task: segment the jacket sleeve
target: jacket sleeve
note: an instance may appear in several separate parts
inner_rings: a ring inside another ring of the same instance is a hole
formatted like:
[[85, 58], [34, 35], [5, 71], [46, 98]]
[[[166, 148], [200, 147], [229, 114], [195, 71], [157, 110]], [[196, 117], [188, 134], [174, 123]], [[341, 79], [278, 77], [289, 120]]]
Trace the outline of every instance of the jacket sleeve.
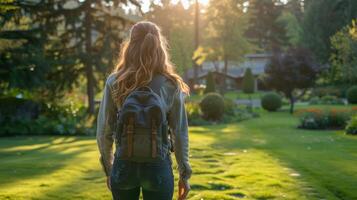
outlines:
[[189, 148], [188, 127], [187, 116], [185, 108], [184, 97], [185, 97], [183, 91], [177, 90], [173, 97], [172, 104], [169, 114], [169, 125], [173, 133], [175, 155], [178, 166], [179, 173], [181, 178], [186, 180], [190, 178], [192, 172], [191, 168], [189, 164]]
[[113, 101], [112, 94], [112, 90], [110, 85], [107, 79], [103, 93], [102, 101], [101, 101], [97, 119], [97, 126], [96, 137], [98, 146], [100, 153], [100, 161], [106, 176], [110, 176], [112, 166], [113, 158], [113, 143], [114, 141], [113, 134], [115, 123], [116, 107]]

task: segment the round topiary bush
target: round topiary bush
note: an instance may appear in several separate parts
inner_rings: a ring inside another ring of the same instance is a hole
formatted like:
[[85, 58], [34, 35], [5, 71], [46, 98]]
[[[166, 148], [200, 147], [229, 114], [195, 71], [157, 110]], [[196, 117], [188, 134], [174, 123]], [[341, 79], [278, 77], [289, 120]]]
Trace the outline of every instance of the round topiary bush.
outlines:
[[357, 86], [353, 86], [348, 89], [346, 94], [348, 102], [351, 104], [357, 104]]
[[282, 105], [282, 101], [281, 96], [274, 92], [269, 92], [263, 96], [261, 100], [261, 104], [263, 108], [264, 109], [268, 111], [275, 111], [279, 109]]
[[222, 96], [220, 94], [216, 93], [207, 93], [200, 103], [200, 107], [203, 114], [203, 117], [208, 120], [212, 120], [214, 121], [219, 120], [223, 117], [224, 111], [224, 100]]

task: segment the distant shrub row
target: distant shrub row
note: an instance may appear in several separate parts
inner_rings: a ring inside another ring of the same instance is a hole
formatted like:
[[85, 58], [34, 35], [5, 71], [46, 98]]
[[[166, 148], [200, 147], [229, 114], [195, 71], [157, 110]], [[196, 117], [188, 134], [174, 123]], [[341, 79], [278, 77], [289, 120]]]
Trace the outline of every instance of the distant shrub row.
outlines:
[[25, 135], [94, 135], [94, 130], [93, 123], [94, 119], [88, 119], [86, 113], [86, 107], [76, 108], [72, 105], [65, 106], [61, 106], [54, 104], [47, 104], [39, 102], [35, 102], [30, 100], [8, 97], [6, 98], [1, 98], [0, 101], [1, 106], [0, 111], [0, 136]]
[[350, 109], [322, 109], [318, 108], [300, 109], [296, 113], [300, 120], [299, 128], [310, 129], [345, 129], [346, 127], [346, 132], [350, 134], [356, 134], [357, 130], [357, 119], [355, 119], [357, 115], [357, 107], [354, 107]]
[[234, 102], [230, 99], [224, 98], [218, 93], [211, 92], [206, 94], [200, 102], [190, 102], [190, 101], [186, 103], [186, 110], [187, 112], [189, 125], [206, 125], [214, 123], [225, 123], [241, 121], [247, 119], [253, 118], [254, 117], [258, 117], [258, 114], [253, 112], [249, 111], [249, 109], [240, 107]]

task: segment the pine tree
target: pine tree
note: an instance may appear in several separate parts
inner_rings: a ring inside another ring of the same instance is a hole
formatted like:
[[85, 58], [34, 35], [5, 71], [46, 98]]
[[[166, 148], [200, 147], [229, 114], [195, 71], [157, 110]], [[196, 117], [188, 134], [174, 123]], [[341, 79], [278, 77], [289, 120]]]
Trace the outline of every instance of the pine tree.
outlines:
[[[54, 0], [28, 1], [14, 0], [8, 4], [18, 7], [14, 12], [4, 14], [2, 19], [6, 19], [6, 23], [16, 23], [18, 18], [27, 19], [27, 30], [20, 28], [13, 30], [1, 30], [0, 35], [0, 39], [9, 39], [15, 41], [24, 41], [18, 48], [4, 49], [7, 59], [1, 59], [0, 66], [7, 78], [6, 82], [9, 87], [14, 87], [27, 88], [32, 87], [44, 89], [48, 95], [54, 97], [62, 91], [72, 87], [78, 82], [78, 78], [82, 76], [86, 78], [87, 82], [88, 109], [89, 113], [94, 114], [94, 98], [96, 85], [95, 76], [95, 72], [100, 72], [107, 71], [108, 66], [114, 64], [113, 59], [118, 52], [120, 43], [123, 40], [121, 32], [133, 21], [126, 17], [124, 12], [119, 13], [122, 5], [130, 2], [126, 0], [79, 0], [75, 1], [71, 0]], [[140, 6], [135, 0], [130, 0], [131, 3]]]
[[[219, 58], [224, 62], [223, 74], [227, 75], [228, 69], [228, 61], [239, 61], [247, 53], [252, 49], [252, 45], [244, 35], [247, 25], [248, 19], [243, 7], [245, 1], [241, 0], [223, 0], [219, 1], [211, 1], [207, 10], [207, 34], [205, 37], [207, 44], [207, 49], [212, 49], [212, 55], [209, 56]], [[225, 76], [223, 83], [223, 94], [226, 90], [227, 76]]]
[[255, 91], [255, 79], [253, 74], [252, 73], [251, 68], [247, 68], [244, 75], [242, 85], [243, 92], [249, 95], [250, 105], [248, 107], [249, 111], [252, 111], [253, 105], [252, 99], [251, 96]]
[[250, 25], [246, 33], [247, 37], [254, 41], [261, 51], [266, 51], [270, 52], [279, 49], [286, 44], [286, 40], [284, 27], [280, 25], [277, 22], [278, 17], [280, 16], [283, 10], [284, 6], [280, 1], [276, 0], [249, 0], [248, 13], [250, 17], [249, 25]]
[[255, 79], [253, 74], [252, 73], [251, 68], [247, 68], [244, 75], [242, 84], [243, 92], [247, 94], [251, 94], [255, 92]]
[[210, 72], [207, 74], [206, 81], [206, 87], [204, 93], [216, 92], [216, 87], [214, 77], [212, 72]]

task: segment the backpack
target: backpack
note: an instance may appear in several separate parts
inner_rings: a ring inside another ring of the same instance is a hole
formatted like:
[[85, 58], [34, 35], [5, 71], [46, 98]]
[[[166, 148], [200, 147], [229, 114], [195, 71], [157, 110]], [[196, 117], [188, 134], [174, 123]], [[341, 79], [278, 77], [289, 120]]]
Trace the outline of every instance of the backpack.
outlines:
[[139, 162], [149, 162], [163, 160], [169, 153], [170, 145], [168, 135], [168, 124], [165, 106], [167, 106], [160, 96], [159, 91], [167, 77], [160, 75], [155, 75], [148, 86], [140, 87], [131, 92], [124, 101], [122, 106], [117, 115], [117, 127], [116, 136], [117, 140], [116, 156], [120, 159], [129, 160]]

